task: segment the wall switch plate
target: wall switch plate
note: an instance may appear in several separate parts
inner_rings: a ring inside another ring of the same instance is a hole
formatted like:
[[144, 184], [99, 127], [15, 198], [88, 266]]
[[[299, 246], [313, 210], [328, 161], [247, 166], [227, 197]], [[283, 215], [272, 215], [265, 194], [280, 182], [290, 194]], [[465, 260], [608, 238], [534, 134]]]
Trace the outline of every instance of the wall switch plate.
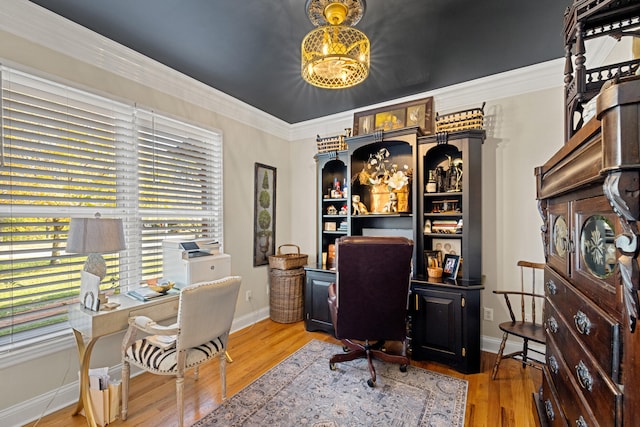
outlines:
[[484, 307], [483, 310], [483, 317], [485, 321], [493, 321], [493, 310], [492, 308]]

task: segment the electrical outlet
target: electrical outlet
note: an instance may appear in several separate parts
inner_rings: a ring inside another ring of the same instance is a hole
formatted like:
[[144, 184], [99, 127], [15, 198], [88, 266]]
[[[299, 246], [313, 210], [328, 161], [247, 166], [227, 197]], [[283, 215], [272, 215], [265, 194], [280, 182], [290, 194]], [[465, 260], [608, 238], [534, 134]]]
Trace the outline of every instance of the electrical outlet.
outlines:
[[485, 321], [493, 321], [493, 316], [494, 312], [492, 308], [484, 307], [483, 312], [483, 317]]
[[245, 296], [245, 301], [249, 302], [252, 298], [252, 292], [253, 291], [250, 290], [246, 291]]

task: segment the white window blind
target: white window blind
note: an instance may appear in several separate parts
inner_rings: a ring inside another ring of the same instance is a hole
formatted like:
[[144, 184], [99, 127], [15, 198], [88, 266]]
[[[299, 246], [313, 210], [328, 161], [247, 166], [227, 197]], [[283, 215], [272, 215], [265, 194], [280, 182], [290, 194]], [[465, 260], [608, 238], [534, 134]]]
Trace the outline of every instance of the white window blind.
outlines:
[[28, 340], [39, 340], [68, 329], [67, 305], [77, 301], [82, 266], [86, 256], [65, 253], [69, 218], [75, 216], [89, 217], [98, 212], [104, 217], [123, 218], [127, 249], [117, 254], [104, 254], [109, 269], [101, 288], [112, 291], [138, 283], [143, 279], [161, 276], [161, 240], [169, 236], [210, 237], [222, 241], [222, 142], [219, 134], [171, 120], [150, 112], [136, 111], [133, 107], [2, 67], [1, 72], [0, 209], [0, 347]]
[[[220, 136], [207, 131], [139, 109], [136, 114], [137, 135], [139, 212], [142, 226], [141, 241], [144, 248], [142, 262], [143, 276], [148, 276], [158, 269], [162, 259], [162, 241], [166, 238], [190, 238], [206, 237], [222, 241], [222, 146]], [[207, 172], [212, 170], [217, 171], [216, 175]]]

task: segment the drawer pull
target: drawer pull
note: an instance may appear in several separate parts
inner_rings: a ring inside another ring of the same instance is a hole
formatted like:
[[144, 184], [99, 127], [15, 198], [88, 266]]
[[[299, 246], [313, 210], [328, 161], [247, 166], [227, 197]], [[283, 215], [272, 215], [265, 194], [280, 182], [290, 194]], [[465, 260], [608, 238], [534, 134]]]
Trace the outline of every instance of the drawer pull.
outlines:
[[555, 412], [554, 414], [552, 402], [548, 399], [546, 399], [544, 403], [545, 409], [546, 414], [549, 421], [554, 421], [555, 417]]
[[559, 370], [559, 365], [555, 357], [556, 356], [550, 356], [549, 359], [549, 366], [551, 371], [555, 374], [557, 374]]
[[550, 279], [546, 284], [547, 291], [549, 295], [555, 295], [557, 292], [557, 286], [554, 281]]
[[581, 334], [585, 335], [589, 335], [591, 328], [591, 322], [587, 315], [579, 309], [574, 317], [574, 321], [576, 328]]
[[582, 416], [580, 416], [576, 421], [576, 426], [579, 427], [588, 427], [588, 425]]
[[547, 320], [547, 322], [548, 328], [551, 332], [556, 333], [558, 332], [558, 328], [559, 328], [557, 320], [552, 316]]
[[582, 388], [592, 392], [593, 383], [593, 379], [588, 369], [582, 360], [581, 360], [577, 366], [575, 367], [576, 371], [576, 375], [579, 383]]

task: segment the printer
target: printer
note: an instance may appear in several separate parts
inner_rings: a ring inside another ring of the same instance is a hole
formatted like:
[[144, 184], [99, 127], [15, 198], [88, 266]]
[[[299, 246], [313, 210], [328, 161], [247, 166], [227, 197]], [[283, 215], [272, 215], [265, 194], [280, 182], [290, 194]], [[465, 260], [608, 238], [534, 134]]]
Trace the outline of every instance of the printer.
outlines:
[[209, 238], [192, 239], [170, 238], [163, 241], [163, 278], [175, 282], [175, 287], [181, 288], [194, 283], [219, 279], [231, 275], [231, 263], [229, 254], [220, 253], [220, 246], [218, 242]]

